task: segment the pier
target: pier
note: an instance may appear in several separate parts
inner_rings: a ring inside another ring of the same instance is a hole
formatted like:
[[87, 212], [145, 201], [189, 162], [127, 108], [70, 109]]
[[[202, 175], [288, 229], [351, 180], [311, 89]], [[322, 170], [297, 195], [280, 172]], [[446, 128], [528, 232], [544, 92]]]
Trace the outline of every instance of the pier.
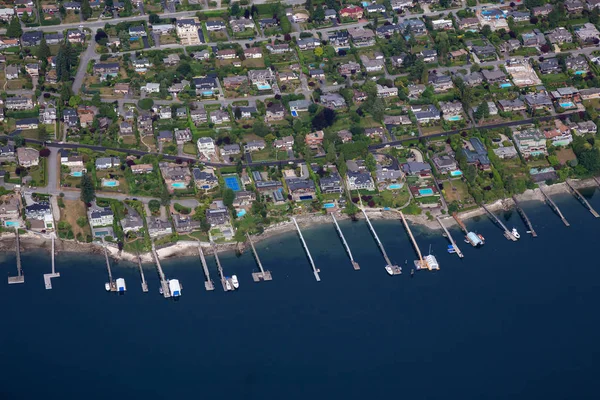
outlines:
[[600, 187], [600, 181], [597, 177], [593, 177], [594, 180], [599, 187]]
[[202, 248], [200, 244], [198, 244], [199, 255], [201, 260], [202, 265], [206, 280], [205, 281], [205, 290], [210, 291], [214, 290], [214, 284], [210, 277], [210, 276], [207, 264]]
[[533, 238], [537, 237], [537, 233], [535, 231], [531, 222], [525, 212], [520, 205], [515, 195], [513, 195], [512, 198], [515, 204], [515, 206], [519, 214], [523, 220], [532, 236]]
[[388, 256], [382, 244], [382, 243], [378, 237], [376, 232], [369, 219], [367, 214], [363, 208], [362, 210], [363, 214], [365, 218], [373, 236], [377, 243], [381, 251], [386, 262], [386, 267], [390, 267], [393, 271], [393, 275], [397, 275], [401, 274], [401, 268], [396, 265], [393, 265]]
[[49, 274], [44, 274], [44, 279], [45, 287], [47, 290], [52, 289], [52, 286], [51, 279], [60, 277], [60, 273], [56, 273], [55, 268], [55, 238], [53, 234], [51, 243], [52, 245], [51, 258], [51, 262], [52, 272]]
[[422, 254], [419, 247], [405, 218], [402, 212], [400, 210], [399, 214], [400, 212], [401, 219], [405, 228], [406, 229], [410, 239], [417, 254], [419, 260], [415, 260], [415, 264], [419, 263], [421, 269], [424, 268], [429, 268], [423, 259]]
[[302, 243], [311, 265], [315, 276], [316, 281], [320, 281], [319, 270], [317, 269], [313, 260], [310, 252], [304, 239], [301, 231], [294, 217], [292, 217], [292, 219], [295, 225]]
[[107, 269], [109, 279], [110, 291], [112, 291], [116, 292], [117, 290], [116, 284], [113, 278], [108, 255], [108, 251], [103, 237], [102, 241]]
[[17, 272], [17, 276], [8, 276], [8, 284], [15, 284], [24, 283], [24, 275], [22, 269], [20, 253], [20, 239], [18, 229], [18, 227], [15, 227], [16, 241], [16, 256]]
[[231, 281], [228, 289], [227, 283], [228, 281], [227, 279], [224, 275], [223, 271], [218, 255], [217, 248], [214, 242], [211, 241], [211, 243], [213, 250], [219, 273], [221, 281], [224, 291], [233, 291], [234, 289], [232, 285], [231, 287]]
[[565, 226], [570, 226], [569, 222], [566, 219], [563, 215], [559, 208], [555, 203], [543, 190], [541, 186], [538, 188], [544, 197], [547, 203], [556, 213], [561, 219]]
[[162, 269], [156, 249], [154, 243], [152, 243], [152, 252], [159, 277], [161, 285], [162, 293], [165, 299], [171, 297], [171, 294], [168, 282], [165, 277], [165, 275]]
[[456, 212], [455, 211], [452, 215], [458, 225], [465, 234], [468, 234], [469, 232], [467, 229], [465, 224], [464, 223], [460, 218]]
[[594, 209], [585, 197], [570, 183], [569, 179], [568, 178], [565, 182], [571, 193], [588, 209], [595, 218], [599, 218], [600, 216]]
[[452, 236], [448, 230], [444, 225], [440, 217], [438, 215], [436, 218], [438, 222], [442, 228], [445, 233], [446, 236], [449, 240], [452, 246], [459, 258], [463, 258], [464, 256], [460, 249], [458, 247]]
[[141, 280], [142, 291], [145, 293], [148, 292], [148, 287], [143, 270], [143, 268], [140, 256], [138, 252], [137, 256], [139, 272], [140, 272]]
[[486, 212], [491, 219], [504, 231], [504, 235], [508, 240], [517, 241], [517, 238], [513, 235], [499, 218], [494, 214], [482, 203], [481, 206]]
[[334, 213], [331, 213], [332, 218], [335, 226], [340, 237], [351, 261], [354, 270], [360, 270], [360, 266], [359, 265], [354, 259], [349, 246], [337, 221], [335, 217]]
[[263, 267], [260, 259], [253, 243], [249, 234], [245, 233], [249, 242], [254, 255], [256, 261], [261, 272], [253, 272], [252, 275], [254, 282], [267, 281], [272, 280], [272, 276], [270, 271], [265, 271]]

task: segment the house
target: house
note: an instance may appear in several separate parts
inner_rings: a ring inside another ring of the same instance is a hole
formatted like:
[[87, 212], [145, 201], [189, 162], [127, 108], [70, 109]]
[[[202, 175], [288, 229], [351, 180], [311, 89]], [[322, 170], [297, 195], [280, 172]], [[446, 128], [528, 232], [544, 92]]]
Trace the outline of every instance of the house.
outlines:
[[78, 29], [74, 29], [76, 30], [69, 30], [67, 33], [67, 38], [68, 42], [73, 43], [83, 44], [85, 41], [85, 33]]
[[190, 117], [192, 121], [196, 125], [203, 123], [206, 123], [208, 120], [208, 115], [207, 111], [203, 108], [198, 108], [200, 109], [195, 109], [190, 111]]
[[391, 2], [391, 6], [394, 11], [401, 11], [413, 7], [413, 0], [392, 0]]
[[557, 27], [551, 31], [546, 34], [548, 41], [553, 44], [571, 43], [573, 40], [571, 33], [563, 27]]
[[364, 9], [370, 14], [381, 14], [386, 12], [386, 9], [384, 5], [380, 4], [370, 4]]
[[450, 19], [446, 19], [442, 18], [440, 19], [432, 20], [431, 23], [434, 30], [443, 30], [452, 29], [453, 27], [453, 21]]
[[223, 225], [227, 224], [229, 221], [229, 213], [226, 207], [219, 207], [212, 209], [210, 208], [205, 211], [206, 220], [211, 226], [211, 227]]
[[352, 134], [350, 131], [346, 130], [341, 130], [337, 132], [337, 136], [341, 139], [342, 143], [348, 143], [352, 141]]
[[246, 145], [244, 145], [244, 151], [246, 152], [250, 152], [263, 150], [266, 146], [266, 142], [263, 140], [250, 140], [252, 141], [248, 141]]
[[337, 172], [333, 172], [328, 176], [321, 177], [319, 180], [319, 185], [322, 193], [325, 194], [342, 193], [344, 189], [342, 183], [342, 179]]
[[192, 170], [192, 174], [195, 184], [198, 189], [202, 189], [208, 191], [218, 186], [218, 179], [214, 173], [211, 169], [201, 170], [199, 168], [195, 168]]
[[324, 132], [320, 130], [320, 131], [313, 132], [305, 135], [305, 144], [311, 148], [317, 148], [317, 147], [322, 145], [324, 138]]
[[551, 99], [547, 93], [537, 92], [538, 93], [527, 94], [523, 96], [525, 102], [528, 107], [533, 110], [537, 110], [541, 109], [550, 110], [554, 107]]
[[64, 9], [68, 11], [80, 11], [81, 9], [81, 3], [79, 2], [64, 2], [63, 5]]
[[216, 31], [224, 30], [226, 29], [226, 25], [223, 21], [219, 20], [217, 21], [206, 21], [205, 23], [207, 31], [211, 32]]
[[101, 170], [108, 169], [119, 166], [120, 164], [120, 159], [116, 157], [101, 157], [96, 159], [95, 163], [95, 167], [97, 170]]
[[208, 137], [202, 137], [197, 140], [197, 144], [198, 152], [203, 155], [207, 158], [210, 158], [210, 156], [216, 155], [216, 147], [214, 142], [212, 138]]
[[518, 99], [513, 99], [515, 100], [498, 100], [499, 109], [505, 112], [523, 111], [526, 110], [525, 104], [522, 100]]
[[233, 202], [233, 206], [237, 208], [238, 207], [244, 207], [250, 205], [256, 200], [256, 196], [254, 192], [250, 191], [240, 190], [235, 193], [235, 198]]
[[553, 8], [554, 7], [550, 4], [545, 4], [545, 5], [538, 7], [534, 7], [532, 11], [534, 16], [546, 16], [552, 12]]
[[466, 75], [461, 75], [463, 82], [467, 85], [471, 87], [474, 87], [479, 85], [483, 82], [484, 78], [483, 74], [480, 72], [473, 72]]
[[169, 54], [166, 58], [163, 58], [163, 63], [166, 65], [176, 65], [180, 63], [180, 58], [178, 54], [171, 53], [173, 54]]
[[200, 39], [199, 30], [201, 30], [197, 19], [178, 19], [175, 26], [177, 35], [179, 37], [181, 45], [186, 46], [200, 45], [202, 43]]
[[384, 57], [382, 56], [372, 59], [365, 55], [360, 55], [360, 59], [367, 72], [379, 72], [384, 70], [385, 62]]
[[91, 209], [88, 213], [88, 217], [90, 224], [92, 228], [97, 227], [105, 226], [109, 226], [113, 225], [114, 217], [114, 213], [110, 207], [96, 207]]
[[157, 138], [158, 142], [162, 142], [163, 143], [168, 142], [172, 142], [173, 140], [173, 132], [170, 130], [162, 130], [158, 132], [158, 136]]
[[551, 142], [553, 146], [557, 147], [562, 146], [560, 147], [568, 146], [573, 140], [570, 128], [566, 126], [563, 122], [557, 119], [555, 122], [555, 128], [551, 129], [544, 129], [544, 134], [545, 138]]
[[584, 5], [582, 1], [576, 0], [565, 0], [564, 4], [566, 11], [570, 14], [578, 14], [582, 13], [584, 9]]
[[582, 55], [576, 55], [574, 56], [568, 56], [565, 60], [565, 64], [568, 70], [576, 71], [575, 72], [576, 75], [580, 75], [585, 73], [589, 70], [589, 66], [586, 58]]
[[320, 100], [322, 105], [329, 108], [333, 109], [337, 109], [342, 108], [346, 106], [346, 103], [344, 99], [340, 94], [336, 93], [332, 93], [330, 94], [322, 94]]
[[513, 145], [509, 145], [511, 146], [502, 146], [498, 148], [493, 149], [494, 154], [500, 158], [501, 159], [510, 159], [514, 158], [518, 156], [518, 153], [516, 149]]
[[299, 49], [302, 50], [312, 50], [321, 45], [321, 41], [313, 37], [310, 38], [298, 39], [296, 43]]
[[275, 75], [273, 73], [271, 69], [266, 69], [262, 70], [248, 70], [248, 78], [252, 84], [259, 85], [263, 85], [271, 83], [275, 79]]
[[600, 88], [590, 88], [588, 89], [584, 89], [580, 90], [580, 95], [583, 101], [584, 100], [588, 100], [600, 98]]
[[260, 28], [264, 30], [264, 29], [271, 28], [279, 25], [277, 19], [273, 18], [264, 18], [266, 19], [261, 19], [258, 21]]
[[212, 111], [210, 114], [210, 118], [211, 122], [218, 125], [219, 124], [230, 122], [230, 117], [229, 112], [220, 109], [218, 110]]
[[11, 110], [26, 110], [34, 108], [34, 105], [32, 99], [28, 97], [14, 96], [16, 97], [8, 97], [4, 102], [6, 109]]
[[124, 218], [119, 221], [123, 229], [123, 233], [126, 234], [129, 232], [136, 232], [144, 228], [144, 223], [143, 219], [137, 211], [132, 207], [128, 205], [125, 205], [125, 210], [126, 208], [127, 213]]
[[148, 234], [153, 238], [172, 234], [172, 228], [171, 224], [168, 220], [164, 221], [157, 217], [151, 217], [147, 218], [147, 222]]
[[492, 70], [483, 69], [482, 68], [481, 73], [486, 82], [490, 83], [491, 84], [505, 82], [507, 79], [507, 77], [502, 70], [498, 69]]
[[152, 24], [151, 27], [153, 33], [157, 33], [161, 35], [165, 35], [170, 33], [171, 31], [175, 30], [175, 26], [172, 24]]
[[467, 163], [475, 165], [482, 169], [489, 169], [490, 165], [490, 161], [488, 156], [488, 152], [486, 148], [483, 144], [480, 139], [475, 137], [470, 139], [469, 140], [470, 147], [466, 147], [461, 150], [466, 158]]
[[362, 190], [375, 191], [375, 185], [370, 173], [362, 171], [350, 171], [350, 169], [347, 173], [347, 184], [349, 190]]
[[343, 46], [349, 46], [349, 33], [346, 31], [337, 31], [328, 35], [328, 41], [335, 47], [339, 48]]
[[291, 136], [286, 136], [280, 139], [275, 140], [273, 143], [273, 147], [277, 148], [278, 149], [283, 149], [288, 150], [292, 149], [292, 148], [294, 144], [294, 140], [293, 136], [289, 135]]
[[348, 28], [348, 32], [351, 37], [353, 42], [356, 47], [366, 47], [371, 46], [375, 44], [375, 33], [371, 30], [365, 29], [362, 27], [358, 28]]
[[297, 100], [295, 101], [290, 101], [288, 105], [289, 105], [290, 110], [292, 113], [304, 112], [308, 111], [308, 109], [312, 103], [310, 100]]
[[19, 75], [19, 70], [17, 66], [13, 65], [7, 65], [5, 69], [5, 73], [6, 79], [11, 80], [18, 79]]
[[56, 108], [53, 103], [48, 103], [45, 107], [40, 109], [39, 120], [41, 123], [50, 125], [55, 123], [57, 119], [57, 113]]
[[274, 44], [272, 45], [270, 44], [266, 46], [266, 48], [270, 53], [275, 54], [284, 54], [292, 51], [292, 48], [288, 45], [290, 44]]
[[425, 63], [437, 63], [438, 61], [437, 51], [435, 50], [430, 49], [426, 49], [421, 51], [418, 55]]
[[33, 166], [37, 166], [39, 163], [39, 153], [37, 149], [20, 147], [17, 150], [17, 158], [19, 166], [28, 168]]
[[450, 59], [455, 61], [463, 59], [464, 60], [467, 58], [469, 53], [464, 49], [458, 49], [460, 50], [452, 51], [451, 51], [448, 55]]
[[121, 122], [119, 126], [119, 131], [120, 135], [132, 135], [133, 133], [133, 125], [128, 122]]
[[533, 47], [537, 48], [545, 44], [546, 44], [546, 38], [538, 29], [534, 29], [532, 32], [522, 33], [523, 47]]
[[363, 17], [363, 10], [362, 8], [357, 6], [352, 6], [354, 7], [347, 7], [340, 10], [339, 13], [342, 18], [359, 19]]
[[210, 52], [207, 50], [203, 50], [201, 51], [192, 53], [192, 56], [195, 60], [200, 61], [208, 60], [210, 57]]
[[453, 89], [454, 85], [450, 76], [441, 74], [431, 73], [428, 81], [433, 87], [434, 91], [437, 93], [443, 92]]
[[196, 92], [197, 95], [208, 96], [212, 96], [217, 88], [218, 90], [218, 83], [216, 78], [210, 77], [203, 78], [194, 78], [193, 80]]
[[433, 105], [418, 105], [416, 106], [411, 106], [411, 109], [418, 123], [428, 123], [433, 121], [440, 120], [440, 111]]
[[44, 36], [48, 45], [50, 45], [61, 44], [64, 40], [64, 38], [62, 33], [58, 32], [59, 33], [46, 33]]
[[14, 17], [15, 13], [13, 8], [0, 8], [0, 20], [5, 21], [3, 22], [8, 22]]
[[400, 23], [399, 26], [400, 31], [404, 34], [408, 31], [409, 32], [416, 36], [421, 36], [427, 33], [427, 29], [425, 23], [419, 19], [407, 19]]
[[187, 108], [185, 107], [178, 107], [176, 110], [175, 114], [176, 118], [184, 119], [187, 118]]
[[389, 38], [395, 34], [398, 33], [402, 33], [401, 26], [397, 24], [390, 24], [388, 25], [383, 25], [376, 28], [375, 33], [376, 31], [376, 36], [383, 39], [385, 38]]
[[39, 125], [39, 121], [37, 117], [33, 117], [35, 118], [27, 118], [21, 119], [16, 121], [15, 126], [16, 129], [21, 130], [37, 129]]
[[158, 111], [159, 117], [161, 120], [164, 119], [172, 119], [172, 110], [170, 106], [161, 106]]
[[258, 112], [255, 106], [243, 106], [239, 107], [235, 107], [240, 109], [242, 119], [247, 119], [252, 118], [252, 115], [254, 115]]
[[223, 86], [228, 89], [235, 89], [241, 86], [246, 83], [248, 83], [248, 78], [244, 76], [233, 76], [231, 77], [227, 77], [223, 78]]
[[436, 156], [432, 159], [435, 166], [439, 173], [443, 174], [447, 174], [449, 172], [454, 171], [458, 169], [458, 165], [454, 157], [447, 155], [443, 155], [439, 156]]
[[400, 115], [396, 116], [384, 116], [384, 125], [389, 126], [387, 125], [395, 126], [404, 125], [408, 125], [412, 124], [412, 123], [409, 117], [405, 115]]
[[377, 90], [377, 97], [382, 98], [386, 98], [396, 96], [398, 95], [398, 88], [394, 87], [388, 87], [377, 84], [376, 86]]
[[130, 166], [131, 172], [135, 175], [140, 175], [150, 173], [153, 171], [153, 165], [151, 164], [135, 164]]
[[350, 61], [350, 62], [342, 64], [338, 67], [338, 72], [343, 75], [352, 75], [361, 70], [360, 64], [356, 63], [357, 62]]
[[561, 70], [558, 60], [559, 59], [553, 58], [547, 58], [549, 59], [545, 59], [538, 64], [540, 71], [543, 74], [548, 74], [553, 73]]
[[547, 155], [546, 138], [536, 127], [519, 132], [513, 132], [513, 137], [516, 145], [519, 151], [524, 158], [527, 159], [533, 156]]
[[595, 42], [596, 40], [600, 40], [600, 33], [595, 26], [595, 25], [588, 22], [579, 28], [575, 29], [575, 33], [577, 37], [578, 37], [580, 41], [589, 43], [590, 42]]
[[260, 180], [262, 181], [255, 181], [256, 190], [261, 193], [271, 193], [274, 191], [278, 191], [282, 189], [283, 185], [279, 180], [275, 181], [264, 181]]
[[286, 181], [288, 187], [289, 193], [292, 197], [292, 201], [300, 201], [311, 200], [315, 198], [316, 194], [316, 189], [315, 184], [312, 179], [308, 179], [294, 178]]
[[404, 175], [402, 171], [398, 169], [390, 168], [377, 164], [375, 175], [376, 175], [376, 180], [379, 184], [381, 189], [387, 187], [391, 183], [399, 182], [403, 179]]
[[234, 33], [243, 32], [247, 29], [254, 30], [255, 25], [253, 20], [245, 18], [240, 18], [238, 19], [233, 19], [229, 21], [229, 24], [231, 28]]
[[233, 155], [240, 154], [240, 145], [236, 143], [232, 144], [228, 144], [221, 146], [220, 151], [221, 156], [223, 157]]
[[446, 102], [440, 101], [439, 104], [444, 120], [449, 121], [453, 121], [462, 120], [462, 103], [458, 101]]
[[146, 85], [141, 87], [140, 90], [147, 93], [148, 94], [155, 93], [159, 93], [160, 91], [160, 84], [158, 83], [146, 83]]
[[336, 21], [337, 19], [337, 13], [335, 9], [325, 9], [324, 12], [324, 16], [325, 20]]
[[30, 47], [39, 45], [44, 34], [40, 31], [27, 31], [22, 34], [21, 39], [21, 45], [24, 47]]
[[129, 94], [130, 90], [130, 87], [128, 83], [117, 83], [113, 88], [113, 93], [116, 94], [120, 94], [125, 95]]
[[303, 23], [308, 21], [310, 17], [307, 13], [303, 12], [296, 12], [292, 17], [293, 22], [296, 23]]
[[187, 128], [183, 129], [175, 129], [175, 140], [178, 145], [181, 145], [192, 140], [192, 134], [190, 128]]
[[31, 64], [26, 64], [25, 67], [26, 73], [32, 77], [33, 78], [35, 78], [39, 76], [39, 64], [35, 63], [29, 63]]
[[285, 108], [280, 104], [272, 104], [272, 105], [266, 108], [266, 112], [265, 119], [266, 122], [283, 120], [285, 116]]
[[578, 122], [575, 128], [573, 128], [573, 129], [576, 134], [583, 135], [590, 133], [595, 134], [597, 133], [597, 128], [596, 124], [592, 121], [581, 121], [583, 122]]
[[252, 48], [244, 49], [244, 56], [248, 59], [255, 59], [262, 58], [263, 56], [262, 52], [260, 48], [261, 47], [250, 47]]
[[10, 144], [6, 144], [8, 145], [0, 145], [0, 157], [5, 158], [11, 158], [15, 156], [15, 149], [14, 145]]
[[101, 81], [105, 81], [109, 76], [113, 78], [117, 77], [119, 73], [120, 65], [118, 62], [108, 63], [100, 62], [93, 65], [93, 74], [99, 76]]
[[236, 51], [237, 50], [231, 49], [226, 49], [222, 50], [218, 50], [216, 56], [217, 59], [221, 60], [232, 59], [237, 58]]
[[485, 43], [487, 44], [481, 46], [477, 45], [470, 46], [470, 50], [480, 59], [488, 60], [491, 59], [495, 60], [497, 57], [497, 55], [495, 47], [489, 43]]

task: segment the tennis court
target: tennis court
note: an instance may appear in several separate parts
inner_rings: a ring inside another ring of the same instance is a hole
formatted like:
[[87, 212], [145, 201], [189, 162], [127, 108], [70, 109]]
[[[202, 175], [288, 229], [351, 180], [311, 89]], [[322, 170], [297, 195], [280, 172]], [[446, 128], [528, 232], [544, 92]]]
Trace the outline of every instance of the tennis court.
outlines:
[[233, 190], [234, 191], [240, 191], [240, 183], [236, 175], [230, 175], [228, 176], [224, 176], [224, 179], [226, 187]]

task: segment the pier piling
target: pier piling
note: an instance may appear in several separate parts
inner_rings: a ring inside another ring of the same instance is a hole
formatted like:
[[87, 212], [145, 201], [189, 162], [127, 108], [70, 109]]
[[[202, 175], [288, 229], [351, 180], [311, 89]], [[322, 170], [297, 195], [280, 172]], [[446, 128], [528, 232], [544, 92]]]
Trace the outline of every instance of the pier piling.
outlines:
[[298, 232], [299, 236], [305, 251], [308, 257], [314, 273], [315, 279], [318, 281], [320, 281], [319, 271], [316, 267], [310, 252], [306, 243], [304, 239], [301, 231], [297, 223], [296, 219], [292, 216], [292, 220], [294, 223]]
[[517, 238], [513, 235], [499, 218], [494, 214], [482, 203], [481, 206], [486, 212], [491, 219], [504, 231], [504, 235], [508, 240], [517, 241]]
[[55, 238], [53, 235], [51, 241], [52, 246], [51, 257], [51, 262], [52, 272], [49, 274], [44, 274], [44, 279], [45, 287], [47, 290], [52, 289], [52, 286], [51, 279], [60, 277], [60, 273], [56, 273], [55, 268]]
[[566, 219], [563, 215], [561, 211], [555, 203], [544, 191], [540, 185], [539, 189], [540, 191], [544, 197], [547, 203], [556, 213], [561, 219], [565, 226], [570, 226], [569, 222]]
[[575, 188], [567, 178], [566, 182], [565, 182], [571, 193], [586, 207], [595, 218], [599, 218], [600, 216], [595, 210], [584, 196], [576, 189]]
[[161, 266], [160, 262], [154, 243], [152, 243], [152, 252], [159, 277], [164, 298], [168, 298], [172, 296], [171, 295], [169, 285]]
[[15, 227], [16, 241], [16, 256], [17, 272], [17, 276], [8, 276], [8, 284], [17, 284], [24, 283], [24, 275], [22, 269], [20, 253], [20, 239], [18, 229], [18, 227]]
[[254, 282], [267, 281], [272, 280], [272, 276], [270, 271], [265, 271], [252, 240], [249, 234], [245, 233], [249, 242], [256, 261], [261, 272], [253, 272], [252, 275]]
[[214, 284], [210, 277], [210, 276], [207, 264], [202, 248], [200, 244], [198, 244], [199, 255], [201, 260], [205, 277], [205, 290], [210, 291], [214, 290]]
[[452, 236], [448, 230], [444, 225], [440, 217], [436, 215], [436, 218], [438, 222], [444, 231], [451, 244], [459, 258], [463, 258], [464, 256], [460, 249], [458, 247]]
[[349, 246], [337, 221], [335, 217], [334, 213], [331, 213], [332, 218], [337, 231], [347, 252], [353, 266], [354, 270], [360, 270], [360, 266], [359, 265], [354, 259]]
[[386, 262], [386, 267], [390, 267], [393, 271], [393, 275], [397, 275], [401, 274], [401, 269], [398, 265], [393, 265], [388, 256], [376, 232], [369, 219], [367, 214], [363, 208], [362, 210], [363, 214], [365, 218], [373, 236], [381, 251]]
[[515, 206], [519, 214], [523, 220], [532, 236], [533, 238], [537, 237], [537, 233], [536, 233], [530, 220], [520, 205], [516, 197], [513, 194], [512, 198], [515, 204]]

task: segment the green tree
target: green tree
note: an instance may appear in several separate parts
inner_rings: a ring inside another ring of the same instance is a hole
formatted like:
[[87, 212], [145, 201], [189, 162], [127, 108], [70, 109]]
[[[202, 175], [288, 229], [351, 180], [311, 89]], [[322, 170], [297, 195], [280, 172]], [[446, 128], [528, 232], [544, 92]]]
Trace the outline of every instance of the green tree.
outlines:
[[243, 164], [241, 160], [242, 159], [238, 159], [236, 166], [236, 172], [239, 174], [241, 174], [243, 170]]
[[231, 208], [233, 204], [233, 202], [235, 198], [235, 193], [232, 189], [228, 188], [223, 190], [222, 195], [223, 199], [223, 203], [226, 207]]
[[96, 198], [94, 184], [89, 174], [82, 174], [80, 189], [81, 191], [80, 195], [83, 202], [87, 204], [92, 202]]
[[91, 101], [93, 106], [100, 107], [102, 104], [101, 97], [98, 91], [92, 97]]
[[143, 110], [149, 110], [153, 107], [154, 103], [153, 99], [149, 98], [145, 98], [138, 101], [138, 106]]
[[319, 46], [314, 49], [314, 55], [317, 57], [322, 57], [324, 53], [324, 51], [322, 47]]
[[39, 46], [38, 46], [36, 55], [38, 59], [45, 63], [46, 61], [47, 63], [47, 58], [51, 56], [51, 52], [49, 47], [46, 41], [45, 36], [42, 36], [42, 38]]
[[126, 15], [131, 15], [131, 14], [133, 10], [133, 6], [131, 0], [124, 0], [123, 5], [124, 3], [124, 13], [128, 14]]
[[328, 147], [327, 148], [326, 155], [326, 159], [328, 163], [333, 163], [335, 162], [337, 158], [336, 149], [334, 143], [330, 143]]
[[23, 137], [24, 136], [18, 135], [13, 138], [14, 139], [15, 147], [20, 147], [24, 146], [25, 142], [25, 141]]
[[89, 3], [89, 0], [83, 0], [81, 4], [81, 13], [84, 20], [88, 20], [92, 15], [92, 9]]
[[262, 120], [258, 120], [254, 122], [253, 126], [253, 130], [255, 134], [261, 137], [265, 137], [270, 131], [270, 129]]
[[148, 206], [149, 210], [154, 214], [158, 213], [160, 209], [161, 205], [160, 201], [154, 199], [149, 201]]
[[14, 16], [11, 20], [8, 26], [6, 31], [6, 35], [12, 38], [19, 38], [21, 37], [23, 32], [21, 26], [20, 21], [18, 17]]
[[375, 172], [376, 170], [376, 161], [374, 156], [372, 153], [368, 153], [366, 158], [365, 159], [365, 165], [367, 169], [371, 172]]
[[234, 115], [236, 119], [240, 119], [242, 115], [242, 111], [241, 111], [240, 107], [235, 107], [234, 111]]

